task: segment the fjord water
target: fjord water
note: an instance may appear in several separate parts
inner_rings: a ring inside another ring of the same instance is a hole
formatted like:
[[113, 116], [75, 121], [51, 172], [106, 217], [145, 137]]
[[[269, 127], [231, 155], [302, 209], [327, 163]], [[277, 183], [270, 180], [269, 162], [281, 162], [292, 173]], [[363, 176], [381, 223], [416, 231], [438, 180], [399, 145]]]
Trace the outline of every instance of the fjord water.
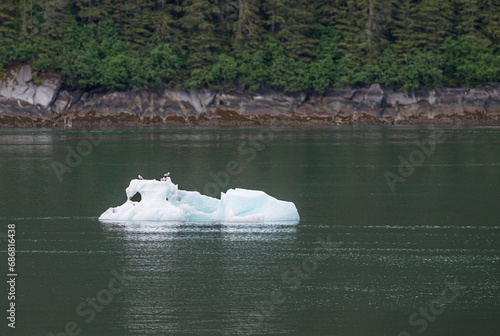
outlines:
[[[306, 129], [212, 128], [154, 129], [67, 130], [0, 130], [0, 233], [6, 233], [8, 223], [16, 224], [17, 260], [16, 330], [7, 327], [7, 284], [2, 290], [1, 335], [71, 335], [115, 336], [140, 335], [419, 335], [498, 335], [500, 307], [500, 127], [450, 128], [374, 128], [344, 127]], [[295, 202], [301, 217], [300, 223], [236, 224], [181, 222], [100, 223], [96, 218], [109, 207], [122, 204], [129, 181], [138, 175], [158, 179], [168, 170], [180, 189], [201, 191], [217, 176], [227, 178], [227, 163], [236, 159], [241, 168], [223, 189], [237, 187], [262, 190], [276, 198]], [[407, 160], [418, 148], [414, 141], [427, 141], [437, 134], [443, 139], [424, 160], [390, 189], [384, 175], [388, 172], [398, 175], [399, 156]], [[54, 161], [66, 165], [66, 155], [79, 149], [86, 155], [58, 179], [53, 167]], [[5, 280], [7, 273], [6, 240], [2, 238], [0, 263]], [[285, 295], [273, 304], [269, 303], [279, 292]], [[110, 284], [121, 291], [111, 293]], [[85, 142], [92, 135], [96, 143]]]

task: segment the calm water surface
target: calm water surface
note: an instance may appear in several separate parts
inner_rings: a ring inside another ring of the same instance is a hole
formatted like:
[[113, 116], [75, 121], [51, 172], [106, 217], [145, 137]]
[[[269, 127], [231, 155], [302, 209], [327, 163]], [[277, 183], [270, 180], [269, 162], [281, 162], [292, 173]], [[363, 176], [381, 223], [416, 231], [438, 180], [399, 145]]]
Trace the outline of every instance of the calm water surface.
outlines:
[[[4, 280], [0, 335], [75, 335], [104, 336], [150, 335], [402, 335], [498, 335], [500, 324], [500, 128], [488, 127], [444, 129], [444, 141], [391, 192], [383, 173], [398, 174], [399, 155], [408, 160], [417, 148], [415, 140], [426, 141], [438, 130], [434, 128], [343, 128], [307, 129], [185, 129], [101, 130], [90, 133], [98, 141], [89, 148], [81, 144], [88, 134], [81, 130], [0, 130], [0, 229], [6, 234], [8, 222], [16, 224], [17, 242], [16, 330], [7, 327], [7, 286]], [[109, 207], [124, 203], [127, 183], [138, 174], [157, 179], [168, 170], [181, 189], [203, 191], [215, 173], [224, 172], [230, 160], [238, 160], [243, 172], [230, 178], [228, 186], [262, 190], [275, 197], [295, 202], [301, 216], [301, 223], [252, 224], [188, 223], [101, 223], [96, 218]], [[67, 154], [79, 147], [88, 153], [59, 179], [53, 168], [54, 161], [65, 164]], [[3, 279], [7, 279], [6, 239], [2, 238], [0, 260]], [[109, 292], [110, 283], [121, 291]], [[260, 133], [268, 143], [258, 141]], [[125, 279], [117, 282], [117, 273]]]

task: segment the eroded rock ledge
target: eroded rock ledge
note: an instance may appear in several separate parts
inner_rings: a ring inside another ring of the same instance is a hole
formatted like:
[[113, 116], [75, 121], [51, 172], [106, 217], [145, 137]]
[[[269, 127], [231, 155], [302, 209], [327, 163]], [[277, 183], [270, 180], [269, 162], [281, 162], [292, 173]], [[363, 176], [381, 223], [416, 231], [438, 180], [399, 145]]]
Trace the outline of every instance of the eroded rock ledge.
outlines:
[[405, 93], [375, 84], [367, 87], [346, 87], [329, 90], [323, 94], [300, 92], [296, 94], [270, 90], [263, 92], [195, 90], [177, 90], [171, 89], [155, 90], [147, 89], [105, 92], [95, 91], [90, 92], [61, 90], [61, 78], [56, 75], [37, 78], [30, 66], [26, 65], [9, 71], [0, 81], [0, 127], [51, 127], [80, 126], [85, 127], [159, 125], [171, 126], [194, 125], [270, 125], [377, 124], [450, 124], [458, 122], [476, 124], [500, 124], [500, 85], [471, 88], [466, 87], [422, 89]]

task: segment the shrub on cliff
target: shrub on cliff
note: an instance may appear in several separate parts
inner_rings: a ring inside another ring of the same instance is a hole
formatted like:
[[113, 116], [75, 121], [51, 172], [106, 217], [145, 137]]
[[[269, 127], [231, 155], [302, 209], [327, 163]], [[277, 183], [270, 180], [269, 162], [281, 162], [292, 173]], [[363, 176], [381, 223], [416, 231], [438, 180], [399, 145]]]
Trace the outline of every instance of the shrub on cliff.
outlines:
[[57, 60], [62, 72], [66, 77], [66, 85], [88, 89], [99, 87], [110, 89], [118, 89], [148, 87], [158, 87], [172, 80], [182, 66], [183, 62], [182, 58], [166, 44], [162, 44], [146, 48], [147, 54], [143, 54], [121, 39], [117, 25], [110, 20], [102, 24], [74, 24], [69, 28], [61, 47]]
[[500, 57], [493, 48], [488, 48], [482, 47], [468, 38], [460, 38], [455, 40], [448, 38], [444, 45], [446, 61], [444, 65], [445, 76], [449, 78], [450, 84], [465, 83], [470, 86], [476, 86], [485, 83], [492, 83], [500, 81]]

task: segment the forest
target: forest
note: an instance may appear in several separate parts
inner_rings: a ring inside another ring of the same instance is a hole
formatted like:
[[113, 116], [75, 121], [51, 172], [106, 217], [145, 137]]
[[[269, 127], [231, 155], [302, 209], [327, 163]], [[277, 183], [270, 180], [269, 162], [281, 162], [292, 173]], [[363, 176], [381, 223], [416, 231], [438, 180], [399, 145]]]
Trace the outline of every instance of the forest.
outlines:
[[321, 93], [332, 87], [378, 83], [406, 91], [424, 87], [466, 85], [470, 87], [500, 82], [500, 0], [201, 0], [133, 0], [125, 1], [103, 0], [0, 0], [0, 74], [10, 67], [28, 63], [38, 72], [35, 81], [45, 74], [56, 73], [62, 74], [66, 88], [117, 90], [136, 88], [196, 88], [256, 90], [277, 89], [291, 92], [307, 90]]

